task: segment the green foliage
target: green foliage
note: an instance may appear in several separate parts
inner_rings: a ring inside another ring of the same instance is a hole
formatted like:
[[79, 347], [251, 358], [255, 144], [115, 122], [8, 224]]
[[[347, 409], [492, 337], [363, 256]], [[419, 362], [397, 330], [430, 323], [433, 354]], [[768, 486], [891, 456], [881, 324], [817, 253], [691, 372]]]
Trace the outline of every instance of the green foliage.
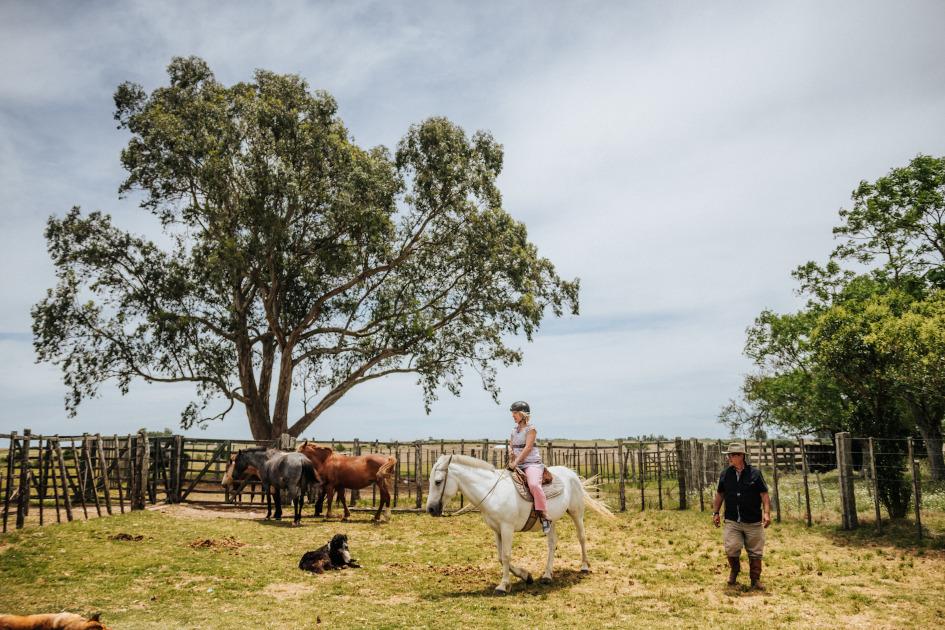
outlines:
[[[159, 218], [171, 245], [165, 248], [116, 228], [108, 215], [74, 210], [48, 222], [46, 237], [59, 282], [33, 310], [34, 345], [39, 359], [59, 365], [69, 392], [66, 407], [71, 412], [110, 378], [126, 393], [132, 380], [194, 383], [198, 397], [182, 414], [183, 427], [206, 421], [206, 405], [222, 396], [230, 405], [218, 418], [239, 404], [245, 408], [255, 438], [266, 438], [286, 432], [296, 436], [354, 386], [393, 373], [416, 373], [428, 408], [440, 386], [458, 395], [465, 366], [478, 370], [484, 388], [497, 398], [494, 364], [519, 364], [522, 351], [505, 343], [514, 334], [531, 339], [546, 313], [578, 312], [578, 281], [563, 281], [527, 238], [526, 228], [503, 209], [496, 179], [502, 169], [502, 147], [487, 133], [468, 134], [445, 118], [432, 118], [410, 127], [393, 156], [385, 147], [361, 148], [352, 141], [329, 94], [310, 91], [301, 77], [258, 70], [252, 82], [222, 86], [202, 59], [176, 57], [168, 67], [169, 85], [147, 93], [140, 85], [122, 84], [115, 93], [116, 121], [132, 135], [120, 158], [128, 174], [120, 193], [141, 192], [141, 206]], [[304, 389], [305, 414], [291, 422], [288, 416], [290, 393], [299, 385]]]
[[[933, 479], [945, 478], [945, 464], [942, 460], [942, 421], [945, 411], [945, 291], [941, 280], [945, 277], [945, 159], [919, 155], [905, 168], [895, 169], [874, 183], [862, 182], [853, 193], [853, 207], [840, 212], [842, 223], [833, 231], [842, 241], [825, 266], [810, 261], [794, 270], [800, 293], [808, 298], [807, 306], [796, 314], [761, 313], [747, 333], [745, 352], [755, 363], [756, 372], [746, 376], [742, 390], [744, 404], [732, 400], [720, 413], [720, 421], [734, 429], [771, 425], [783, 431], [800, 434], [844, 430], [860, 435], [892, 439], [877, 457], [880, 497], [893, 517], [902, 517], [908, 509], [911, 490], [902, 473], [905, 462], [905, 441], [916, 427], [926, 441]], [[843, 267], [843, 262], [853, 262], [867, 270], [858, 272]]]

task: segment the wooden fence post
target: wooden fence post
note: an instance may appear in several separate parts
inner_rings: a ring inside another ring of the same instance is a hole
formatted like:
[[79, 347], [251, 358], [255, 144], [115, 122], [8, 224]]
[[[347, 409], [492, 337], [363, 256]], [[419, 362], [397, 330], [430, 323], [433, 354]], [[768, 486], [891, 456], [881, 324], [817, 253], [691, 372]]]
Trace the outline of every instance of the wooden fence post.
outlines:
[[[25, 516], [27, 515], [28, 509], [30, 490], [30, 463], [29, 454], [31, 430], [25, 428], [21, 444], [20, 463], [20, 476], [16, 523], [16, 529], [21, 529], [24, 525]], [[10, 457], [13, 456], [11, 451]]]
[[771, 440], [773, 472], [773, 479], [774, 497], [773, 495], [776, 513], [776, 522], [781, 523], [781, 509], [779, 489], [778, 455], [778, 448], [774, 440]]
[[4, 503], [3, 508], [2, 529], [3, 533], [7, 533], [7, 526], [13, 481], [14, 461], [17, 438], [17, 434], [15, 431], [10, 433], [10, 445], [7, 456], [7, 468], [5, 478]]
[[97, 490], [94, 469], [92, 462], [89, 444], [90, 440], [89, 434], [83, 433], [83, 443], [81, 451], [88, 477], [86, 480], [86, 493], [91, 489], [91, 493], [95, 503], [97, 516], [102, 517], [101, 505]]
[[63, 501], [67, 518], [70, 523], [73, 519], [73, 514], [67, 474], [61, 448], [58, 433], [55, 437], [55, 445], [54, 449], [59, 470], [62, 489]]
[[74, 483], [76, 495], [79, 497], [84, 519], [88, 521], [88, 508], [86, 500], [87, 492], [85, 482], [85, 478], [81, 472], [82, 460], [79, 453], [79, 449], [76, 447], [74, 437], [70, 441], [70, 451], [73, 457], [73, 463], [76, 474], [76, 479]]
[[[40, 526], [44, 525], [44, 506], [46, 495], [46, 484], [47, 480], [45, 451], [43, 445], [43, 440], [41, 436], [38, 441], [38, 460], [39, 480], [38, 489], [39, 501], [38, 505], [39, 519]], [[47, 442], [48, 445], [48, 437]]]
[[704, 449], [702, 443], [694, 437], [691, 441], [690, 447], [694, 454], [694, 469], [695, 483], [699, 496], [700, 511], [705, 512], [704, 498], [705, 478]]
[[811, 512], [809, 488], [808, 477], [808, 467], [805, 444], [803, 439], [799, 437], [799, 444], [801, 452], [802, 464], [802, 471], [806, 511], [806, 519], [808, 528], [812, 526], [812, 516]]
[[873, 498], [875, 513], [875, 525], [877, 529], [881, 529], [882, 525], [878, 485], [878, 481], [876, 475], [876, 467], [874, 445], [874, 438], [870, 437], [868, 442], [871, 477], [871, 481], [873, 489]]
[[107, 468], [104, 452], [104, 444], [100, 434], [96, 434], [95, 438], [97, 450], [98, 462], [100, 469], [106, 507], [107, 514], [112, 515], [112, 508]]
[[656, 441], [657, 451], [657, 477], [658, 496], [659, 498], [658, 503], [659, 511], [663, 509], [662, 479], [663, 475], [661, 441]]
[[181, 499], [181, 492], [183, 481], [181, 473], [181, 467], [183, 459], [183, 436], [174, 434], [172, 444], [170, 483], [170, 491], [165, 499], [170, 503], [179, 503]]
[[837, 445], [836, 443], [841, 501], [841, 505], [843, 512], [843, 529], [850, 530], [857, 528], [858, 522], [853, 488], [852, 467], [851, 437], [849, 432], [841, 432], [836, 434]]
[[621, 512], [626, 511], [626, 498], [625, 491], [626, 469], [626, 464], [624, 458], [624, 447], [622, 439], [618, 439], [619, 481], [619, 508]]
[[921, 519], [921, 491], [919, 477], [919, 468], [914, 453], [913, 438], [908, 438], [908, 460], [912, 475], [913, 493], [913, 498], [916, 528], [918, 540], [921, 542], [923, 538]]
[[139, 431], [134, 439], [134, 458], [132, 467], [133, 473], [133, 485], [131, 498], [132, 510], [141, 510], [145, 508], [145, 498], [147, 478], [144, 475], [144, 466], [145, 452], [147, 448], [147, 440], [146, 435], [143, 431]]
[[422, 447], [419, 441], [415, 443], [415, 472], [416, 494], [416, 509], [422, 509], [422, 482], [421, 477], [422, 455]]
[[401, 459], [399, 442], [393, 442], [394, 456], [396, 461], [394, 475], [393, 492], [392, 503], [394, 508], [398, 507], [399, 495], [399, 484], [401, 477]]
[[122, 485], [121, 470], [122, 459], [120, 443], [117, 434], [114, 434], [112, 440], [114, 445], [115, 463], [115, 476], [119, 500], [120, 511], [123, 515], [125, 511], [124, 504], [124, 494]]
[[137, 448], [134, 436], [130, 433], [127, 438], [126, 459], [128, 479], [128, 491], [129, 509], [132, 510], [136, 509], [136, 500], [137, 474], [136, 470], [137, 456]]
[[687, 509], [687, 487], [685, 470], [686, 466], [683, 461], [683, 441], [679, 436], [674, 439], [677, 463], [677, 475], [679, 495], [679, 509], [683, 510]]
[[644, 445], [642, 441], [640, 441], [638, 454], [639, 458], [639, 464], [638, 468], [639, 474], [639, 482], [641, 506], [641, 512], [645, 510], [645, 479]]
[[57, 465], [55, 461], [55, 454], [52, 447], [52, 440], [47, 438], [47, 455], [50, 465], [50, 472], [53, 488], [53, 493], [54, 497], [57, 523], [61, 523], [60, 504], [57, 479]]

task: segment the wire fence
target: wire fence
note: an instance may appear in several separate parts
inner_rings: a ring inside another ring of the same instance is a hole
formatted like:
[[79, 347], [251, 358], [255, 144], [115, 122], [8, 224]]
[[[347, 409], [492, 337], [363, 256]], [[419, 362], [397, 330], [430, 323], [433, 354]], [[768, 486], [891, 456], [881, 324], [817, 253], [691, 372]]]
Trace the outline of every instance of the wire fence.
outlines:
[[[264, 501], [258, 485], [249, 484], [238, 498], [221, 484], [232, 455], [242, 448], [265, 446], [294, 450], [301, 441], [286, 435], [271, 441], [198, 439], [181, 436], [116, 435], [34, 436], [28, 431], [0, 435], [0, 495], [3, 529], [98, 517], [159, 503], [252, 504]], [[769, 488], [775, 520], [839, 526], [848, 529], [908, 523], [918, 537], [945, 538], [945, 482], [939, 457], [922, 440], [863, 438], [838, 433], [833, 440], [742, 440], [747, 462], [761, 470]], [[566, 466], [584, 477], [597, 479], [596, 493], [616, 510], [690, 509], [710, 512], [720, 476], [727, 464], [724, 452], [727, 444], [719, 440], [677, 439], [664, 441], [623, 439], [594, 441], [549, 440], [538, 443], [546, 466]], [[392, 497], [394, 510], [421, 510], [431, 469], [440, 455], [452, 453], [472, 456], [502, 467], [507, 459], [506, 441], [472, 440], [370, 441], [334, 440], [322, 442], [341, 455], [382, 454], [396, 458]], [[353, 508], [375, 508], [380, 498], [374, 486], [350, 492]], [[465, 506], [465, 499], [460, 495], [453, 508]]]

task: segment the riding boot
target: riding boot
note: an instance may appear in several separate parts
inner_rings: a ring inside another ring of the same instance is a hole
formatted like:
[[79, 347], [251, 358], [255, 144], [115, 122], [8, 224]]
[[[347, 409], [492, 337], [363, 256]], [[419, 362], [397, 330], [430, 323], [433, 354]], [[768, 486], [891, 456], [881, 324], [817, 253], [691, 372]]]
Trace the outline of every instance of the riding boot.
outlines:
[[737, 577], [740, 571], [740, 559], [739, 555], [734, 557], [728, 557], [728, 561], [730, 568], [730, 572], [727, 584], [731, 586], [735, 585]]
[[756, 558], [749, 558], [751, 588], [759, 590], [765, 590], [765, 586], [761, 583], [760, 578], [762, 570], [762, 560], [761, 556]]

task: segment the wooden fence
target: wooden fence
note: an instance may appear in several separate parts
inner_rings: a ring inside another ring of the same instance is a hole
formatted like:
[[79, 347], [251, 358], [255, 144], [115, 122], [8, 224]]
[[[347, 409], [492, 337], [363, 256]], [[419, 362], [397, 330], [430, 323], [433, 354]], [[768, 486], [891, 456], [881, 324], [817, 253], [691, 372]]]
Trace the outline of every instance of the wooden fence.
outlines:
[[[156, 503], [196, 502], [222, 505], [235, 500], [221, 484], [230, 456], [241, 448], [266, 445], [292, 451], [299, 441], [287, 435], [271, 442], [191, 438], [177, 435], [167, 436], [128, 435], [34, 436], [28, 431], [0, 436], [0, 448], [9, 443], [5, 460], [0, 456], [0, 495], [4, 533], [10, 520], [19, 529], [28, 519], [42, 523], [118, 513]], [[677, 439], [666, 441], [646, 441], [623, 439], [594, 443], [549, 440], [539, 444], [546, 465], [565, 465], [585, 477], [597, 477], [598, 493], [617, 509], [710, 509], [719, 475], [726, 464], [722, 440]], [[866, 488], [869, 497], [879, 506], [874, 484], [873, 440], [852, 440], [848, 434], [839, 434], [833, 442], [794, 440], [743, 441], [749, 463], [761, 468], [769, 484], [776, 517], [826, 521], [839, 514], [842, 526], [852, 528], [858, 525], [856, 494]], [[483, 459], [500, 468], [506, 461], [505, 441], [478, 440], [370, 441], [352, 440], [322, 442], [345, 454], [381, 453], [397, 458], [392, 499], [396, 510], [421, 510], [432, 464], [444, 453], [459, 453]], [[379, 498], [374, 488], [352, 492], [351, 503], [376, 505]], [[908, 465], [919, 497], [915, 518], [921, 534], [921, 490], [917, 466]], [[258, 488], [249, 487], [249, 503], [259, 499]], [[821, 474], [836, 476], [836, 487], [821, 478]], [[816, 500], [812, 510], [812, 488], [820, 495], [819, 511]]]

